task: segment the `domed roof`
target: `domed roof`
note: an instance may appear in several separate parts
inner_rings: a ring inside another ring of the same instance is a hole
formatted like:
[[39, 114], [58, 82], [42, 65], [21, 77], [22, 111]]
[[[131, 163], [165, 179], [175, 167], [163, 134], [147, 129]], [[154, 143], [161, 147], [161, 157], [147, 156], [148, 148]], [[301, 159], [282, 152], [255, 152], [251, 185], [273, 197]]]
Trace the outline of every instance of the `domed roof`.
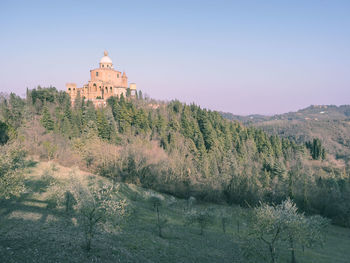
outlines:
[[112, 64], [112, 60], [111, 59], [108, 55], [108, 53], [106, 50], [104, 53], [104, 56], [101, 58], [100, 63], [103, 63]]

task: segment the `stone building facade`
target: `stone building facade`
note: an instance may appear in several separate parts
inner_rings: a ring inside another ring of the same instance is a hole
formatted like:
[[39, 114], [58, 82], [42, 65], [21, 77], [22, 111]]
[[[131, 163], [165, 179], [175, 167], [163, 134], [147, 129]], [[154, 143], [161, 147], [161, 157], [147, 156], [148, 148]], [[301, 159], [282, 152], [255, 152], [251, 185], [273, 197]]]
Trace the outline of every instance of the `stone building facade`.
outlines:
[[[81, 98], [92, 101], [96, 107], [98, 107], [106, 105], [106, 101], [109, 97], [114, 96], [120, 96], [122, 93], [125, 97], [128, 87], [128, 78], [124, 71], [123, 73], [115, 69], [114, 69], [112, 61], [108, 55], [108, 54], [105, 50], [104, 55], [101, 59], [99, 64], [99, 68], [90, 70], [90, 79], [87, 84], [80, 88], [79, 89], [75, 83], [66, 83], [66, 92], [70, 95], [72, 104], [73, 104], [76, 98], [80, 93]], [[136, 91], [136, 84], [130, 82], [130, 93], [135, 95]]]

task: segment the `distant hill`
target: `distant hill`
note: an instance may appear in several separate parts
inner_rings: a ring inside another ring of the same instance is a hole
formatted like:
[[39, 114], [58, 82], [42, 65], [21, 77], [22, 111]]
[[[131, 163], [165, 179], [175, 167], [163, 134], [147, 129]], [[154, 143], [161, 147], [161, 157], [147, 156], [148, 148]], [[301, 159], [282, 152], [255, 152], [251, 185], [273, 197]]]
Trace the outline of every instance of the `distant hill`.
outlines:
[[228, 119], [242, 122], [243, 124], [258, 127], [271, 134], [275, 134], [294, 140], [299, 143], [302, 143], [311, 140], [316, 137], [321, 139], [329, 154], [333, 155], [337, 159], [343, 159], [349, 166], [350, 154], [350, 105], [343, 105], [339, 106], [331, 105], [313, 105], [295, 112], [292, 112], [272, 116], [256, 115], [240, 116], [229, 113], [221, 113], [223, 117]]

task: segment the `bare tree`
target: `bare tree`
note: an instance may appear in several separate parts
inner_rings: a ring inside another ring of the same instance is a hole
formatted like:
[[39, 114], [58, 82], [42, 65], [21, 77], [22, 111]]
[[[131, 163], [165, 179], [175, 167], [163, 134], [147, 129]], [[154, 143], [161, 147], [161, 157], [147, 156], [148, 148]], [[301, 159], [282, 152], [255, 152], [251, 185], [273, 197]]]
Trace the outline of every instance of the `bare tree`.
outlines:
[[160, 211], [159, 209], [161, 205], [162, 207], [162, 201], [159, 197], [155, 196], [151, 196], [148, 201], [152, 204], [155, 211], [156, 211], [157, 217], [156, 225], [158, 229], [158, 233], [159, 237], [163, 237], [162, 231], [166, 224], [167, 223], [167, 219], [165, 218], [161, 218], [160, 215]]
[[189, 225], [196, 224], [199, 226], [200, 230], [200, 235], [203, 235], [206, 228], [213, 223], [213, 216], [209, 210], [208, 209], [202, 210], [194, 210], [194, 209], [186, 213], [185, 218], [186, 224]]

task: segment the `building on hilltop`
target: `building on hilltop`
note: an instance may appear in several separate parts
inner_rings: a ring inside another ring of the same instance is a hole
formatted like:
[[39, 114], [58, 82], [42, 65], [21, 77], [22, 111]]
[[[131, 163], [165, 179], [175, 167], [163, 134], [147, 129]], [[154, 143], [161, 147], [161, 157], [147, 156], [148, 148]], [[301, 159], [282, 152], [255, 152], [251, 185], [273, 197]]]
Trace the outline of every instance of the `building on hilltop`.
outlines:
[[[121, 96], [122, 93], [125, 97], [126, 95], [128, 87], [128, 79], [125, 73], [114, 69], [112, 61], [108, 55], [107, 51], [105, 51], [104, 55], [101, 59], [99, 64], [99, 68], [90, 70], [91, 80], [81, 88], [77, 88], [77, 85], [74, 83], [67, 83], [66, 88], [67, 92], [70, 96], [73, 105], [76, 98], [80, 93], [80, 97], [86, 100], [92, 101], [96, 107], [100, 107], [106, 105], [106, 101], [109, 97], [114, 96]], [[136, 83], [130, 83], [129, 89], [132, 96], [136, 93]]]

